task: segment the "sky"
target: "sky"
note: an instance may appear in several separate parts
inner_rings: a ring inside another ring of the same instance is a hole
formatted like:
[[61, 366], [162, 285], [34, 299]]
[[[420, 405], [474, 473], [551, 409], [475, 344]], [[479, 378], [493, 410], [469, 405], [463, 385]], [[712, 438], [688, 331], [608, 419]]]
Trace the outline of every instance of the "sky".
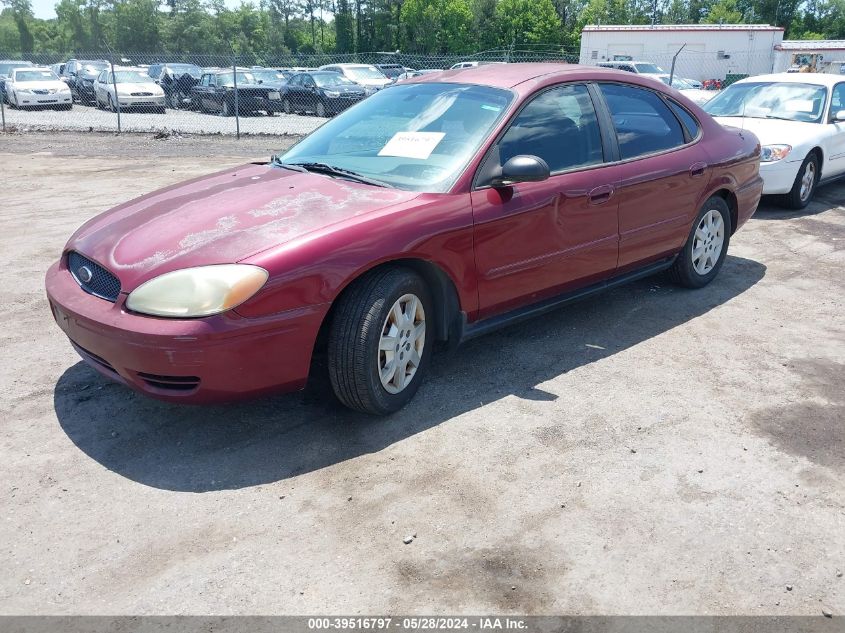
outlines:
[[[54, 8], [57, 0], [32, 0], [32, 6], [34, 15], [36, 18], [45, 19], [55, 18], [56, 14]], [[231, 8], [237, 8], [240, 4], [240, 0], [225, 0], [226, 5]]]

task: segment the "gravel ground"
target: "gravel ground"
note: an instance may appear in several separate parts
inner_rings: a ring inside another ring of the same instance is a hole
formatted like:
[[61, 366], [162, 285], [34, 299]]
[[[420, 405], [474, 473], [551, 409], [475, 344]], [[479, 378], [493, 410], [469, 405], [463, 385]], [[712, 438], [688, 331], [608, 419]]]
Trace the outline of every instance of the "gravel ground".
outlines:
[[641, 281], [434, 357], [431, 374], [410, 406], [388, 419], [362, 419], [325, 398], [324, 386], [235, 406], [202, 408], [159, 404], [102, 379], [79, 360], [51, 319], [43, 293], [43, 274], [75, 227], [96, 213], [139, 193], [269, 153], [270, 147], [200, 139], [159, 142], [120, 136], [91, 154], [68, 160], [69, 138], [0, 136], [0, 169], [20, 186], [5, 187], [0, 217], [0, 246], [8, 263], [1, 271], [4, 362], [0, 368], [0, 614], [214, 614], [504, 612], [596, 614], [845, 614], [845, 337], [843, 265], [845, 261], [845, 185], [831, 185], [801, 214], [766, 206], [736, 235], [719, 279], [701, 291], [680, 290], [659, 277]]
[[[40, 109], [23, 111], [5, 106], [5, 118], [7, 128], [25, 130], [102, 131], [117, 132], [117, 114], [89, 106], [74, 104], [72, 111], [61, 111]], [[121, 112], [121, 130], [128, 132], [151, 132], [163, 130], [173, 130], [183, 133], [236, 135], [236, 121], [234, 117], [225, 117], [193, 111], [168, 109], [166, 114], [146, 113], [135, 111]], [[241, 134], [305, 135], [318, 127], [328, 119], [301, 115], [279, 113], [271, 117], [262, 114], [239, 117]]]

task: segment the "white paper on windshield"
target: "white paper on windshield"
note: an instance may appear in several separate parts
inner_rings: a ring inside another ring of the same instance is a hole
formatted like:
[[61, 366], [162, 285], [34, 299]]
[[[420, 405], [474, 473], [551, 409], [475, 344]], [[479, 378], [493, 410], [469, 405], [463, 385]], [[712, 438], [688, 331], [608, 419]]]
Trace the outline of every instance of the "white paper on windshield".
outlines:
[[811, 100], [796, 99], [785, 102], [784, 106], [786, 111], [793, 112], [802, 112], [809, 113], [814, 111], [814, 102]]
[[390, 156], [426, 160], [446, 134], [442, 132], [431, 132], [401, 131], [396, 133], [378, 153], [379, 156]]

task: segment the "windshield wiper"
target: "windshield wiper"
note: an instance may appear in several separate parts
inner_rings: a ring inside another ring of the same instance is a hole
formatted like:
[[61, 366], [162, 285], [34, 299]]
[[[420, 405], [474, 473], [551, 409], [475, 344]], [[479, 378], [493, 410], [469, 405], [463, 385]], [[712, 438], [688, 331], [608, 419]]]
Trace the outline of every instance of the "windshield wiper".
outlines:
[[285, 163], [281, 161], [279, 156], [275, 154], [271, 156], [271, 160], [270, 162], [272, 166], [280, 167], [294, 171], [303, 173], [307, 173], [308, 170], [303, 167], [299, 165], [289, 163]]
[[796, 119], [791, 118], [787, 117], [772, 115], [767, 114], [765, 117], [767, 119], [773, 119], [791, 121], [796, 121]]
[[337, 167], [321, 162], [304, 162], [302, 163], [279, 163], [280, 166], [287, 167], [300, 167], [311, 172], [321, 173], [349, 179], [366, 184], [381, 187], [389, 187], [390, 185], [382, 181], [364, 176], [348, 169]]

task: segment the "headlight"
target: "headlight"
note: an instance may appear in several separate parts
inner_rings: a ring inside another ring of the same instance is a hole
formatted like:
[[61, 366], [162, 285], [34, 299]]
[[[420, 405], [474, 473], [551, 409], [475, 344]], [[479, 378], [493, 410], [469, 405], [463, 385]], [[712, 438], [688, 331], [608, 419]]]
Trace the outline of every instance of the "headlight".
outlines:
[[170, 272], [149, 280], [130, 293], [126, 301], [127, 308], [132, 311], [156, 316], [180, 318], [209, 316], [234, 308], [253, 296], [265, 283], [268, 277], [267, 271], [257, 266], [241, 264], [224, 264], [183, 269]]
[[331, 98], [336, 98], [340, 97], [340, 93], [339, 92], [331, 91], [325, 91], [325, 96]]
[[787, 156], [791, 152], [792, 147], [788, 145], [767, 145], [762, 147], [761, 154], [761, 162], [773, 162], [781, 160]]
[[19, 94], [32, 94], [32, 92], [30, 89], [16, 88], [15, 91]]
[[65, 84], [64, 84], [56, 90], [59, 93], [66, 93], [70, 92], [70, 88]]

